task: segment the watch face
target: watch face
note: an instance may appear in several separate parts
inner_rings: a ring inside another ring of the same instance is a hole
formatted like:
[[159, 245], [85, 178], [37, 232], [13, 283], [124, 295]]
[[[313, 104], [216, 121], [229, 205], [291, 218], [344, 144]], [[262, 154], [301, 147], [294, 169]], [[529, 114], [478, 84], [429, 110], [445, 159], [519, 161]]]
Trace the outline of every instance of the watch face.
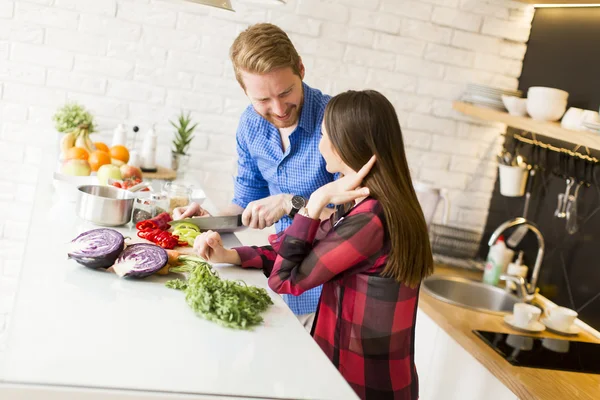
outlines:
[[293, 196], [291, 201], [292, 205], [293, 208], [298, 209], [299, 209], [305, 206], [305, 200], [303, 197], [299, 196]]

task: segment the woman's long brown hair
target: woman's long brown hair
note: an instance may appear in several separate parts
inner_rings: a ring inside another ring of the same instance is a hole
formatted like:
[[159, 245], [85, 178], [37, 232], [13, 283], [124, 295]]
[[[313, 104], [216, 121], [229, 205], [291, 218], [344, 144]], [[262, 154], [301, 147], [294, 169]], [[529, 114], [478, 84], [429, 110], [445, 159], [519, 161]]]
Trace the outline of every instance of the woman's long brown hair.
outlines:
[[395, 109], [385, 96], [374, 90], [347, 91], [332, 98], [326, 108], [324, 118], [325, 128], [334, 148], [344, 163], [357, 172], [374, 155], [378, 158], [362, 185], [370, 189], [370, 196], [376, 199], [382, 204], [385, 216], [385, 221], [391, 242], [391, 251], [383, 272], [383, 276], [388, 276], [410, 287], [415, 287], [427, 276], [433, 272], [433, 261], [426, 223], [413, 186], [404, 147], [401, 129]]

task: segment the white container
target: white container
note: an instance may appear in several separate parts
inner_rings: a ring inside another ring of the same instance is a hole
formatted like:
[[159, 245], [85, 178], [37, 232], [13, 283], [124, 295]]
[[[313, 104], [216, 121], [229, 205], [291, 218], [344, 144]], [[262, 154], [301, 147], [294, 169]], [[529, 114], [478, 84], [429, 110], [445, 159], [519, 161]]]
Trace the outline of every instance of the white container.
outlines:
[[500, 193], [504, 196], [511, 197], [519, 197], [524, 195], [525, 193], [528, 171], [522, 167], [499, 164]]
[[[522, 264], [523, 262], [523, 251], [520, 251], [517, 260], [513, 263], [509, 263], [507, 269], [506, 274], [508, 275], [521, 277], [525, 279], [527, 276], [528, 271], [528, 267]], [[506, 289], [510, 291], [511, 290], [516, 290], [516, 284], [507, 280], [506, 285]]]
[[527, 116], [527, 99], [514, 96], [502, 95], [501, 98], [504, 105], [508, 111], [510, 115], [519, 116]]
[[508, 264], [514, 255], [514, 251], [507, 248], [504, 241], [504, 237], [502, 235], [494, 245], [490, 247], [486, 261], [483, 277], [483, 282], [492, 285], [497, 285], [501, 274], [506, 270]]
[[120, 145], [127, 146], [127, 133], [125, 128], [123, 124], [119, 124], [115, 130], [114, 131], [112, 141], [112, 145], [110, 146]]
[[527, 112], [533, 119], [543, 121], [557, 121], [562, 117], [566, 110], [567, 102], [569, 94], [565, 91], [559, 89], [543, 87], [532, 87], [528, 89], [527, 100]]
[[156, 170], [156, 156], [157, 136], [155, 131], [152, 127], [147, 133], [144, 139], [142, 150], [142, 164], [141, 166], [142, 170]]
[[130, 160], [129, 158], [128, 164], [139, 168], [142, 166], [142, 158], [138, 151], [136, 150], [132, 150], [129, 152], [130, 156]]

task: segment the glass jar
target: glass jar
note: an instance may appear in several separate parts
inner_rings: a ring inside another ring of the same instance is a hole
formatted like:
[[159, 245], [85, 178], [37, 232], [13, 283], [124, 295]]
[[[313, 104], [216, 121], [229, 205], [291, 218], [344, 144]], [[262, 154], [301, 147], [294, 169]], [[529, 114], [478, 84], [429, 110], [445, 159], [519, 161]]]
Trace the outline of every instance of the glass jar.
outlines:
[[151, 199], [139, 198], [135, 198], [133, 207], [132, 216], [132, 221], [135, 225], [139, 222], [147, 220], [153, 218], [154, 208]]
[[168, 212], [172, 212], [177, 207], [187, 206], [190, 202], [192, 192], [191, 188], [185, 185], [171, 182], [168, 182], [164, 185], [163, 190], [164, 194], [167, 196], [169, 203], [169, 208]]
[[166, 194], [162, 194], [154, 193], [151, 195], [151, 199], [153, 203], [153, 217], [154, 217], [164, 212], [169, 212], [169, 199]]

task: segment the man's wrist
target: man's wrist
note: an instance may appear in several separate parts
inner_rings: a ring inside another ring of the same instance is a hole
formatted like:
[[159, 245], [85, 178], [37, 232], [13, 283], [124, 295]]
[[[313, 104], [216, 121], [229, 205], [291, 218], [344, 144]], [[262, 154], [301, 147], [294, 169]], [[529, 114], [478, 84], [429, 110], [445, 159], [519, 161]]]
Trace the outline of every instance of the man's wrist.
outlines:
[[284, 214], [285, 215], [289, 215], [291, 211], [292, 206], [291, 201], [294, 195], [290, 194], [286, 194], [284, 193], [280, 195], [282, 198], [282, 203], [281, 203]]

